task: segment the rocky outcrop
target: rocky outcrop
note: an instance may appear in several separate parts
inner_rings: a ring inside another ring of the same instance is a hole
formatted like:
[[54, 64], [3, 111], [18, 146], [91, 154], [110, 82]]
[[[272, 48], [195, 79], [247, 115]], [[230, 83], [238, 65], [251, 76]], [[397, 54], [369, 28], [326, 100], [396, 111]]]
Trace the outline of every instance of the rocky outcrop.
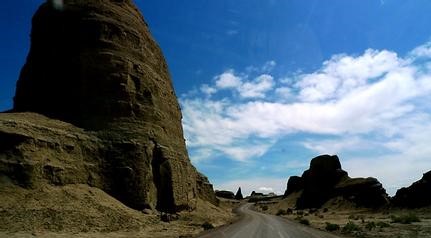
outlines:
[[197, 181], [197, 186], [198, 196], [202, 199], [211, 202], [212, 204], [217, 205], [219, 204], [219, 200], [216, 197], [215, 193], [213, 189], [213, 185], [211, 184], [206, 176], [198, 172]]
[[235, 199], [239, 200], [243, 199], [243, 196], [241, 191], [241, 187], [239, 187], [236, 194], [235, 195]]
[[235, 196], [233, 192], [231, 191], [226, 191], [224, 190], [218, 191], [216, 189], [215, 194], [218, 197], [230, 199], [235, 199]]
[[39, 114], [31, 113], [0, 113], [0, 174], [5, 175], [21, 186], [27, 188], [35, 188], [42, 184], [62, 185], [71, 184], [88, 184], [95, 187], [103, 187], [103, 168], [104, 146], [101, 139], [92, 134], [85, 131], [70, 124], [56, 120], [50, 119]]
[[400, 207], [412, 208], [416, 208], [428, 206], [431, 206], [431, 171], [425, 173], [422, 178], [418, 181], [414, 182], [411, 186], [402, 188], [397, 191], [396, 194], [392, 200], [393, 205]]
[[[61, 8], [52, 1], [42, 4], [33, 18], [33, 26], [31, 34], [31, 48], [17, 84], [13, 113], [0, 114], [0, 173], [5, 174], [23, 186], [35, 186], [39, 183], [46, 182], [54, 184], [86, 183], [100, 188], [135, 209], [154, 208], [168, 212], [194, 208], [198, 196], [216, 203], [212, 188], [207, 179], [199, 174], [190, 162], [185, 145], [181, 123], [181, 114], [162, 52], [152, 37], [141, 14], [130, 0], [115, 1], [111, 0], [67, 0]], [[18, 112], [35, 112], [43, 116]]]
[[389, 204], [389, 199], [387, 195], [385, 190], [380, 182], [375, 178], [370, 177], [368, 178], [352, 178], [346, 179], [337, 184], [334, 191], [334, 196], [341, 196], [345, 199], [354, 203], [358, 206], [363, 207], [376, 208], [385, 205]]
[[284, 197], [286, 197], [291, 194], [297, 191], [299, 191], [303, 189], [304, 187], [304, 182], [302, 178], [303, 177], [296, 176], [292, 176], [288, 178], [287, 188], [284, 194]]
[[290, 177], [285, 194], [285, 197], [295, 192], [302, 191], [302, 192], [296, 203], [297, 208], [318, 208], [333, 197], [341, 196], [350, 201], [354, 202], [359, 206], [372, 207], [376, 207], [384, 205], [388, 203], [388, 197], [382, 185], [375, 178], [350, 178], [347, 172], [342, 169], [339, 159], [336, 155], [332, 156], [328, 155], [322, 155], [311, 160], [310, 168], [304, 172], [301, 177], [295, 176]]
[[341, 165], [337, 156], [322, 155], [315, 158], [311, 160], [310, 166], [309, 170], [307, 170], [302, 174], [303, 186], [304, 186], [302, 196], [298, 199], [297, 206], [301, 208], [306, 208], [311, 207], [315, 208], [319, 207], [328, 200], [332, 196], [333, 189], [338, 182], [343, 178], [347, 176], [347, 172], [346, 172], [341, 169]]

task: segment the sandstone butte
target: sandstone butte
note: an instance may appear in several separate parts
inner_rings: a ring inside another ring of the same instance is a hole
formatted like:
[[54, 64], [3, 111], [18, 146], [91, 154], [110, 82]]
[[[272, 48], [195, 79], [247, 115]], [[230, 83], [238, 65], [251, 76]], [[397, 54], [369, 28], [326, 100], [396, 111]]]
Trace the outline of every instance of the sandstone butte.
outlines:
[[17, 84], [13, 109], [5, 113], [0, 113], [0, 175], [25, 188], [35, 188], [48, 184], [56, 186], [75, 184], [84, 184], [101, 189], [130, 207], [136, 209], [155, 209], [166, 212], [174, 212], [187, 209], [195, 209], [198, 198], [217, 204], [212, 186], [205, 177], [194, 168], [189, 159], [185, 144], [181, 122], [181, 113], [165, 60], [159, 47], [152, 37], [143, 17], [131, 0], [65, 0], [63, 6], [57, 6], [53, 0], [41, 5], [32, 19], [31, 48]]

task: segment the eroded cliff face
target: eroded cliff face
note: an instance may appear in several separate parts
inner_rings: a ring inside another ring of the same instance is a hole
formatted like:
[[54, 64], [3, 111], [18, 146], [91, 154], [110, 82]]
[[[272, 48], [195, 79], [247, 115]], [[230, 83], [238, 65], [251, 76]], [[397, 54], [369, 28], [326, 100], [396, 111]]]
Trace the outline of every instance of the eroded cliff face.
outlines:
[[[23, 177], [28, 177], [29, 184], [37, 185], [41, 181], [65, 183], [87, 183], [101, 188], [131, 207], [139, 209], [154, 208], [169, 212], [193, 208], [198, 197], [217, 203], [212, 188], [205, 178], [201, 176], [191, 164], [186, 149], [181, 122], [181, 113], [164, 58], [160, 49], [152, 37], [142, 15], [130, 0], [65, 0], [63, 5], [59, 6], [49, 1], [40, 7], [33, 18], [31, 38], [31, 49], [18, 81], [12, 114], [0, 114], [0, 133], [2, 141], [17, 140], [7, 146], [0, 146], [0, 171], [19, 182], [10, 168], [11, 163], [17, 166], [32, 167], [31, 172], [21, 168]], [[67, 129], [56, 130], [45, 136], [45, 130], [39, 125], [46, 124], [56, 127], [67, 123]], [[39, 154], [41, 136], [54, 143], [43, 148], [43, 156]], [[48, 117], [44, 117], [19, 112], [34, 112]], [[28, 130], [17, 133], [27, 124], [31, 125]], [[49, 167], [52, 160], [58, 162], [56, 167]], [[11, 128], [9, 123], [16, 123], [15, 128]], [[76, 166], [76, 171], [68, 169]], [[80, 175], [73, 179], [74, 174]], [[63, 146], [66, 141], [69, 146]]]

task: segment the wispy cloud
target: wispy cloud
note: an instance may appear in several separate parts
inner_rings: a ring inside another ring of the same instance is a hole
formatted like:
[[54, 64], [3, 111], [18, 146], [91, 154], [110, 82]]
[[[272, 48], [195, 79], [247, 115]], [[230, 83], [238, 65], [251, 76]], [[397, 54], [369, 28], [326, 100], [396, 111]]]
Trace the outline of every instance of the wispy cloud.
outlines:
[[214, 77], [215, 82], [213, 86], [209, 86], [208, 84], [201, 85], [201, 91], [207, 95], [211, 95], [221, 90], [231, 90], [235, 93], [241, 98], [264, 98], [267, 92], [273, 89], [274, 85], [274, 79], [271, 75], [265, 74], [259, 75], [252, 80], [248, 80], [248, 75], [244, 74], [235, 74], [234, 70], [230, 69], [221, 74]]

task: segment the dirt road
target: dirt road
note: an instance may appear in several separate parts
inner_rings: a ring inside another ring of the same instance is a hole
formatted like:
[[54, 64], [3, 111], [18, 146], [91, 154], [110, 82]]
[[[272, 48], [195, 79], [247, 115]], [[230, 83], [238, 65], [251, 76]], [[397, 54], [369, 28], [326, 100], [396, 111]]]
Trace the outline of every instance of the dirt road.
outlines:
[[230, 225], [221, 227], [210, 232], [202, 234], [197, 237], [204, 238], [208, 238], [212, 237], [217, 238], [224, 238], [222, 237], [231, 238], [340, 238], [340, 237], [301, 225], [276, 216], [260, 213], [252, 210], [249, 208], [253, 205], [250, 203], [242, 206], [237, 210], [241, 216], [241, 219]]

